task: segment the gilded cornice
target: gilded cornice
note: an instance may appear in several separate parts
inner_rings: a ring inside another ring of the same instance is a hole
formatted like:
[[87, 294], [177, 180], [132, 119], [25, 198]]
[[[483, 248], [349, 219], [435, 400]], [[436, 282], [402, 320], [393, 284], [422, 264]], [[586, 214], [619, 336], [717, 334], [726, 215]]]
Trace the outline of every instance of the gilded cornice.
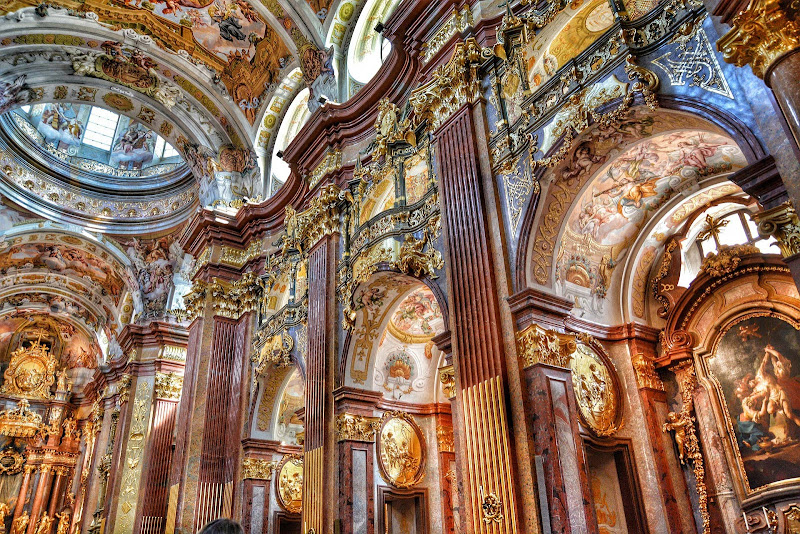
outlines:
[[800, 47], [800, 23], [798, 19], [799, 9], [795, 3], [784, 0], [751, 0], [747, 8], [735, 16], [731, 23], [732, 29], [718, 41], [717, 45], [726, 61], [740, 67], [749, 64], [756, 75], [763, 79], [769, 70], [781, 56]]
[[341, 413], [336, 416], [335, 424], [337, 440], [338, 442], [345, 441], [375, 442], [376, 431], [380, 428], [380, 420], [377, 418], [351, 414], [347, 413]]
[[577, 347], [576, 335], [566, 334], [551, 330], [546, 330], [536, 324], [532, 324], [517, 334], [517, 345], [519, 357], [525, 368], [540, 364], [545, 364], [568, 369], [570, 360]]
[[435, 71], [431, 80], [413, 91], [408, 99], [415, 113], [418, 122], [426, 119], [432, 132], [439, 128], [453, 113], [466, 104], [476, 102], [481, 96], [479, 66], [494, 55], [491, 49], [481, 47], [473, 37], [457, 44], [450, 60]]

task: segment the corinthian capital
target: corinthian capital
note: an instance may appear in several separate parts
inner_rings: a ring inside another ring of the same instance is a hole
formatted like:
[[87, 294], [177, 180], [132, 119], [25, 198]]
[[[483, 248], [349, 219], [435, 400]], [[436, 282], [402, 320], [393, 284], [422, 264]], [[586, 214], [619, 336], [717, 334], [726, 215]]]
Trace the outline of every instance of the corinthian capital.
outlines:
[[751, 0], [747, 8], [736, 15], [731, 22], [732, 30], [722, 37], [717, 44], [727, 62], [740, 66], [750, 64], [754, 73], [763, 79], [769, 68], [783, 55], [798, 48], [800, 44], [800, 23], [798, 23], [798, 8], [795, 2], [788, 0]]
[[783, 257], [786, 258], [800, 253], [800, 220], [796, 211], [791, 202], [786, 203], [761, 213], [754, 216], [754, 220], [758, 225], [758, 230], [759, 234], [765, 237], [770, 236], [774, 236], [778, 242]]

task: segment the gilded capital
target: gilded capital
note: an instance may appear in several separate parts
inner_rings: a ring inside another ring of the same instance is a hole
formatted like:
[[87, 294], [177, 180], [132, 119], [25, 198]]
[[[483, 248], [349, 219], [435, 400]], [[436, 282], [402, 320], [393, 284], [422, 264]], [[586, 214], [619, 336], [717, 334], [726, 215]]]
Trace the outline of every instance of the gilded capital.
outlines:
[[175, 373], [165, 373], [157, 372], [155, 378], [155, 397], [170, 400], [176, 400], [180, 399], [183, 383], [183, 377]]
[[656, 371], [652, 360], [643, 354], [640, 353], [633, 355], [632, 362], [639, 388], [646, 389], [651, 389], [664, 391], [664, 385]]
[[376, 418], [345, 413], [341, 413], [336, 416], [335, 426], [338, 442], [349, 441], [374, 442], [376, 432], [380, 425], [380, 421]]
[[443, 390], [448, 399], [454, 399], [456, 392], [456, 383], [454, 365], [450, 365], [440, 368], [439, 369], [439, 379], [442, 385]]
[[538, 364], [544, 364], [567, 368], [571, 358], [577, 347], [575, 335], [561, 333], [551, 330], [546, 330], [536, 324], [532, 324], [517, 334], [517, 345], [520, 361], [521, 359], [525, 368]]
[[246, 458], [242, 460], [242, 479], [252, 479], [271, 480], [274, 472], [277, 466], [277, 462], [267, 460], [251, 458]]
[[800, 220], [796, 211], [791, 202], [786, 203], [761, 213], [754, 216], [754, 219], [758, 226], [758, 231], [761, 236], [765, 237], [772, 236], [776, 238], [782, 254], [784, 258], [800, 253]]
[[296, 219], [292, 224], [296, 225], [295, 232], [298, 240], [305, 245], [307, 249], [313, 247], [321, 238], [339, 231], [339, 203], [347, 196], [347, 192], [343, 192], [336, 184], [329, 184], [321, 188], [319, 195], [311, 200], [307, 209], [297, 214]]
[[798, 24], [798, 9], [794, 3], [786, 0], [751, 0], [747, 8], [733, 18], [732, 29], [718, 41], [717, 45], [725, 60], [738, 66], [749, 64], [756, 75], [763, 79], [767, 71], [783, 55], [796, 49], [800, 44], [800, 24]]

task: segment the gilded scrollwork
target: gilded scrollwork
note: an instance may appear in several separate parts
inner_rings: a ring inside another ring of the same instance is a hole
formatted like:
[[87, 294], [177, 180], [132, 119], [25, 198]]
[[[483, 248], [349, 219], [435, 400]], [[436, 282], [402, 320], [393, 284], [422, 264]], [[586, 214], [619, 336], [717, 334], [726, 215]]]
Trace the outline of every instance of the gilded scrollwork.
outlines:
[[414, 110], [417, 121], [427, 120], [431, 130], [436, 130], [449, 117], [464, 104], [475, 102], [480, 96], [480, 78], [478, 67], [494, 55], [491, 49], [481, 47], [475, 38], [470, 38], [457, 44], [450, 61], [436, 70], [431, 81], [412, 91], [409, 102]]
[[[416, 277], [428, 276], [432, 278], [437, 278], [435, 271], [444, 267], [444, 263], [441, 252], [431, 245], [432, 241], [431, 233], [426, 229], [422, 238], [417, 239], [411, 234], [407, 234], [404, 241], [401, 246], [397, 262], [397, 267], [400, 271], [408, 274], [412, 274]], [[424, 251], [426, 244], [429, 244], [428, 249]]]
[[251, 359], [254, 366], [254, 374], [258, 376], [263, 375], [266, 370], [271, 366], [276, 366], [279, 368], [291, 367], [294, 363], [291, 356], [291, 353], [294, 347], [294, 340], [284, 328], [281, 331], [269, 338], [257, 353], [255, 353]]
[[375, 155], [378, 157], [387, 155], [388, 145], [400, 141], [404, 141], [410, 145], [415, 146], [417, 142], [415, 133], [412, 128], [410, 119], [400, 120], [399, 110], [397, 105], [388, 101], [387, 99], [382, 99], [378, 105], [378, 115], [375, 123], [376, 137], [376, 141]]
[[719, 248], [717, 253], [710, 252], [704, 259], [700, 267], [700, 271], [706, 273], [712, 277], [716, 278], [724, 276], [736, 270], [741, 262], [742, 256], [753, 254], [760, 254], [759, 249], [753, 245], [746, 244], [742, 245], [723, 246]]

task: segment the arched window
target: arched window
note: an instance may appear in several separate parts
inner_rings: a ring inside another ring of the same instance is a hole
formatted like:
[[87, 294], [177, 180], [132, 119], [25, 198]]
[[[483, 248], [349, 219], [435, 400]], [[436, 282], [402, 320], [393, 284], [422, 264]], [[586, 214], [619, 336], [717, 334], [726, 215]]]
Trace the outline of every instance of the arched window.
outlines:
[[399, 3], [399, 0], [369, 0], [361, 14], [355, 28], [348, 52], [348, 73], [351, 79], [360, 85], [366, 84], [377, 72], [391, 51], [391, 43], [375, 30], [377, 24], [385, 22]]
[[683, 257], [679, 286], [687, 288], [699, 272], [703, 259], [709, 254], [718, 252], [719, 247], [747, 244], [754, 245], [764, 254], [774, 254], [779, 252], [775, 239], [762, 237], [758, 233], [756, 224], [753, 220], [749, 211], [740, 204], [730, 203], [725, 203], [707, 209], [694, 219], [691, 226], [687, 232], [685, 241], [682, 245]]
[[278, 131], [271, 159], [271, 174], [269, 188], [269, 195], [273, 194], [283, 185], [290, 175], [289, 165], [277, 154], [284, 150], [294, 138], [308, 119], [311, 114], [308, 107], [309, 90], [306, 88], [299, 92], [289, 106]]

